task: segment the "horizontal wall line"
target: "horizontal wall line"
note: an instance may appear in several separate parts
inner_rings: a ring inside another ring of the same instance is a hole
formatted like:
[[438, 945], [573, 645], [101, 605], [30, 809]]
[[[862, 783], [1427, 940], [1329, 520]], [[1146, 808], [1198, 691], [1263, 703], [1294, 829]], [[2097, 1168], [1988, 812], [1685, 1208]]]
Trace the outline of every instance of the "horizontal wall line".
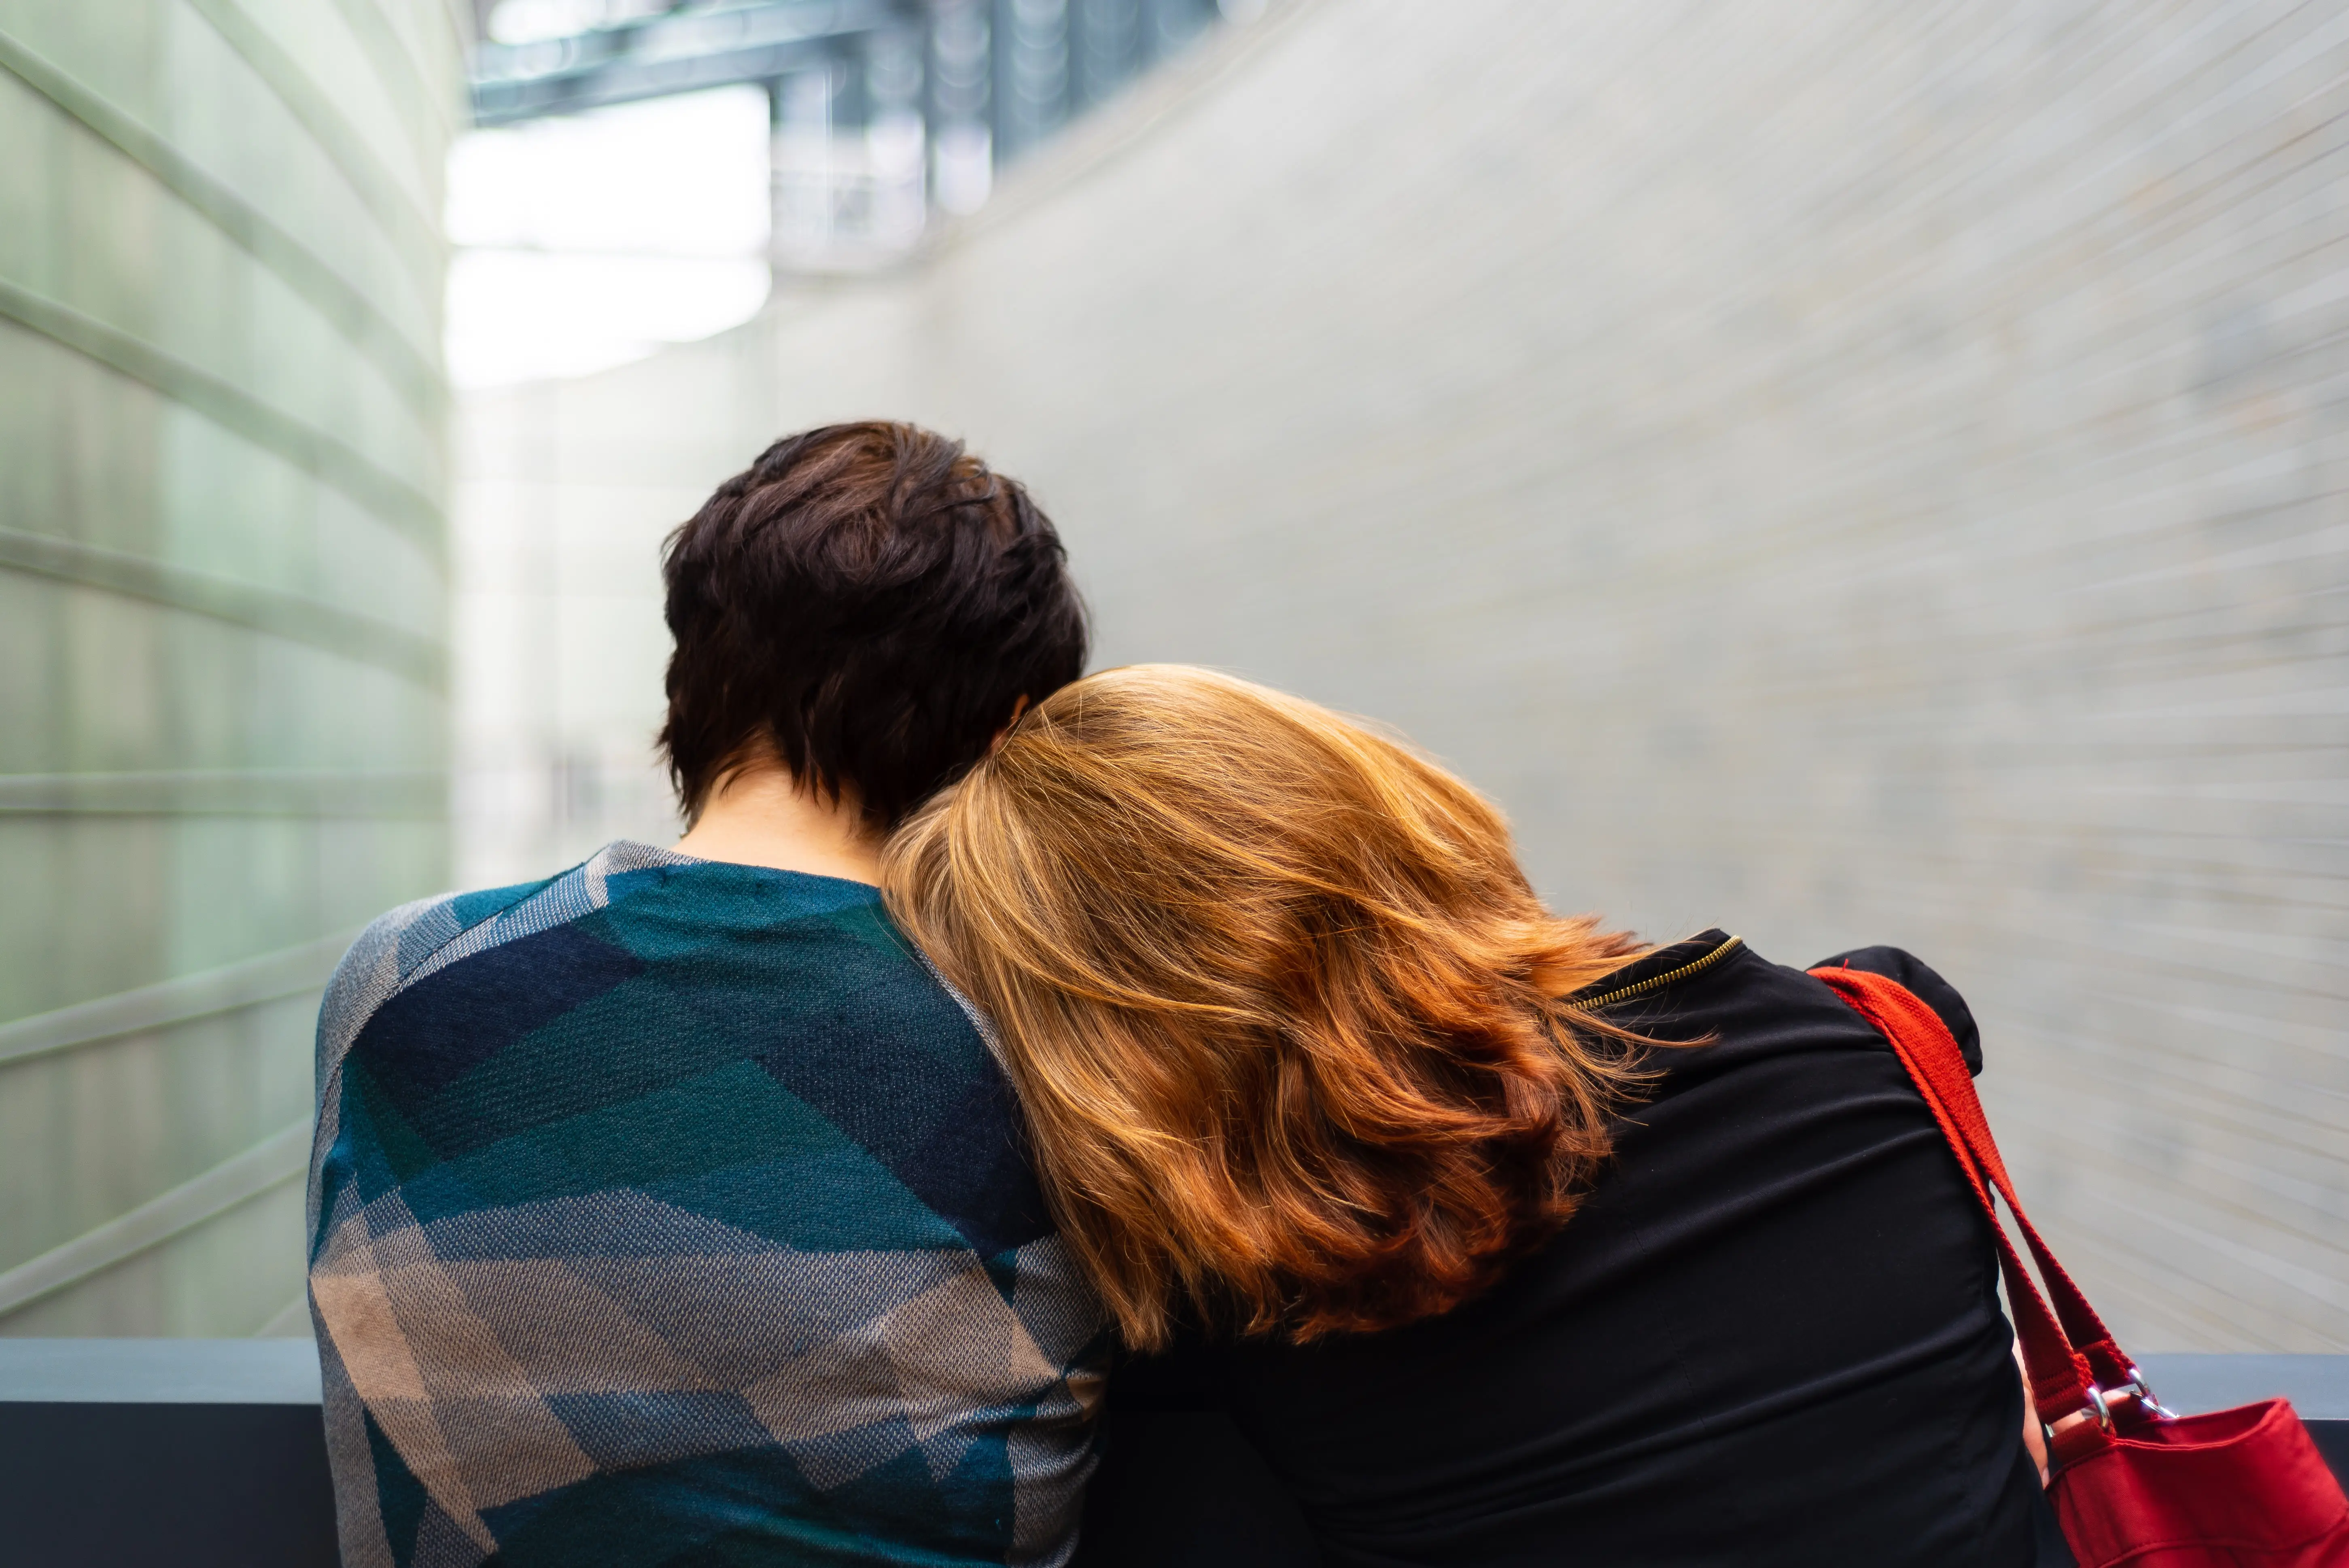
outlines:
[[128, 1212], [0, 1274], [0, 1317], [109, 1270], [306, 1172], [311, 1123], [306, 1117], [231, 1159]]
[[0, 818], [15, 815], [85, 815], [437, 819], [447, 815], [449, 774], [432, 769], [374, 770], [223, 769], [135, 772], [85, 772], [49, 774], [0, 774]]
[[[346, 23], [364, 50], [375, 58], [380, 77], [388, 84], [396, 76], [403, 85], [398, 91], [415, 108], [420, 108], [438, 145], [418, 147], [419, 155], [438, 161], [445, 142], [468, 127], [462, 124], [460, 101], [454, 90], [444, 98], [433, 92], [427, 66], [413, 55], [375, 0], [336, 0]], [[463, 81], [461, 54], [452, 62], [459, 66], [451, 85]]]
[[142, 384], [336, 488], [424, 546], [437, 565], [444, 563], [440, 508], [429, 495], [338, 439], [307, 425], [236, 387], [110, 325], [0, 278], [0, 315]]
[[208, 22], [311, 136], [363, 204], [415, 267], [419, 281], [437, 280], [446, 264], [445, 250], [434, 217], [410, 197], [321, 88], [274, 38], [232, 0], [188, 0], [193, 9]]
[[136, 164], [304, 298], [385, 373], [398, 390], [428, 422], [444, 417], [449, 399], [436, 366], [359, 290], [307, 247], [148, 127], [1, 30], [0, 67]]
[[439, 642], [383, 621], [313, 600], [69, 540], [0, 528], [0, 569], [38, 575], [143, 600], [292, 641], [379, 666], [440, 693], [448, 689], [448, 654]]
[[426, 419], [440, 418], [448, 408], [448, 393], [434, 362], [358, 289], [315, 253], [133, 117], [0, 31], [0, 69], [6, 70], [147, 171], [216, 228], [302, 295], [357, 348], [376, 362], [400, 392]]
[[351, 929], [226, 965], [0, 1024], [0, 1067], [91, 1044], [211, 1017], [322, 989], [358, 932]]

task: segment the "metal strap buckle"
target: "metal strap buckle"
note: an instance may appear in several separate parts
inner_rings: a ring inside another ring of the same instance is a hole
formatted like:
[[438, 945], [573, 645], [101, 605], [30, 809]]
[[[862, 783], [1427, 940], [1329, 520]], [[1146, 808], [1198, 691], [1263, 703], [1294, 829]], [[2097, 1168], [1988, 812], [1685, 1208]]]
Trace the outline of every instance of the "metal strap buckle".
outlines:
[[2112, 1402], [2123, 1398], [2135, 1398], [2140, 1409], [2161, 1420], [2176, 1419], [2176, 1414], [2159, 1403], [2140, 1369], [2133, 1363], [2129, 1367], [2130, 1381], [2107, 1391], [2091, 1383], [2086, 1389], [2089, 1403], [2085, 1412], [2093, 1414], [2099, 1425], [2108, 1433], [2114, 1430]]
[[2115, 1429], [2106, 1397], [2103, 1390], [2092, 1382], [2086, 1387], [2087, 1405], [2084, 1412], [2093, 1416], [2099, 1427], [2108, 1433]]
[[2144, 1374], [2137, 1365], [2131, 1364], [2128, 1369], [2131, 1381], [2115, 1392], [2133, 1394], [2137, 1398], [2140, 1408], [2158, 1419], [2167, 1420], [2177, 1419], [2177, 1413], [2165, 1407], [2159, 1402]]

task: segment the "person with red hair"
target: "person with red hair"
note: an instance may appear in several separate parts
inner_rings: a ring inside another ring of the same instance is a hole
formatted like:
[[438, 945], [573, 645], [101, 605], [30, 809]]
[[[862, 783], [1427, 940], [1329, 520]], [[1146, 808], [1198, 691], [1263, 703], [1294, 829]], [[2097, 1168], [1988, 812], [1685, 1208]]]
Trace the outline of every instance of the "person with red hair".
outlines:
[[[1097, 674], [1045, 696], [969, 774], [909, 819], [885, 849], [882, 885], [893, 917], [996, 1027], [1052, 1212], [1120, 1334], [1128, 1359], [1112, 1380], [1108, 1457], [1081, 1560], [1137, 1564], [1206, 1560], [1120, 1521], [1154, 1480], [1118, 1469], [1120, 1415], [1155, 1407], [1226, 1410], [1299, 1508], [1327, 1564], [2023, 1565], [2038, 1561], [2042, 1483], [1986, 1221], [1888, 1042], [1817, 978], [1769, 962], [1720, 930], [1660, 947], [1543, 907], [1521, 871], [1497, 810], [1407, 745], [1299, 699], [1194, 667], [1137, 666]], [[1878, 947], [1835, 961], [1890, 975], [1933, 1006], [1979, 1068], [1978, 1033], [1955, 991], [1907, 954]]]

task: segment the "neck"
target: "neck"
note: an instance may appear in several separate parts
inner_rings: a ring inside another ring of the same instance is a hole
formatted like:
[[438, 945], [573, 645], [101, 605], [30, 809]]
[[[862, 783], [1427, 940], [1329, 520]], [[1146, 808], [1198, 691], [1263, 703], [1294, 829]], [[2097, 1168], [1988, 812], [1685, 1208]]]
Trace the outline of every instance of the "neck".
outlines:
[[730, 778], [711, 794], [693, 825], [676, 846], [679, 851], [698, 858], [877, 883], [883, 834], [866, 823], [854, 792], [845, 792], [837, 799], [825, 799], [778, 764], [757, 764]]

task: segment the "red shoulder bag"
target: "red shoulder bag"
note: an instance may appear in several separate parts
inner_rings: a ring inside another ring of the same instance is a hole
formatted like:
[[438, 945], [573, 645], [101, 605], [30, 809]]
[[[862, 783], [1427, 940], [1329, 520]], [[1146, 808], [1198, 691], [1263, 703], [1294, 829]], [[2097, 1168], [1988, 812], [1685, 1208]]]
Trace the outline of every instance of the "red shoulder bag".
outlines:
[[[2082, 1568], [2333, 1568], [2349, 1563], [2349, 1501], [2288, 1401], [2276, 1399], [2184, 1418], [2165, 1410], [2026, 1218], [1998, 1151], [1960, 1048], [1937, 1013], [1899, 983], [1870, 973], [1841, 967], [1811, 971], [1887, 1037], [1932, 1113], [1992, 1225], [2038, 1418], [2050, 1429], [2081, 1415], [2051, 1439], [2049, 1495], [2065, 1536]], [[2047, 1284], [2043, 1297], [1998, 1219], [1992, 1193], [2004, 1199]]]

